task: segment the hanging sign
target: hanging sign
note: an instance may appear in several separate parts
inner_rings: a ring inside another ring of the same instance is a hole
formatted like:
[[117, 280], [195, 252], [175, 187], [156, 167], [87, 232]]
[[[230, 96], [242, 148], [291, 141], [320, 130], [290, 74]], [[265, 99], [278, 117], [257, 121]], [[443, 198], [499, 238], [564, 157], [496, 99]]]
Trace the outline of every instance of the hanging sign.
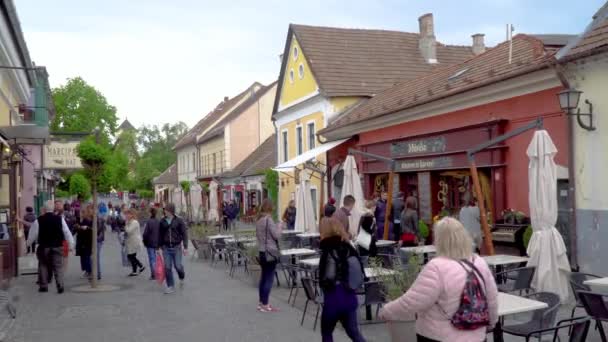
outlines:
[[43, 169], [83, 169], [80, 158], [78, 156], [76, 148], [80, 141], [51, 141], [50, 144], [43, 146]]

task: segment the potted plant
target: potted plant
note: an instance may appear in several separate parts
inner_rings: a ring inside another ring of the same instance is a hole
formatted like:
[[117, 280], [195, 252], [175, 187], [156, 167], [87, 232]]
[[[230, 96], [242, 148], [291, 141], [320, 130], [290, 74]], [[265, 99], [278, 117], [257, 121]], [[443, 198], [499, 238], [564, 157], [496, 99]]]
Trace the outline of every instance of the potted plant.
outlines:
[[[382, 276], [377, 279], [383, 283], [383, 294], [387, 302], [395, 300], [404, 294], [411, 286], [417, 277], [421, 269], [419, 257], [413, 253], [408, 259], [406, 268], [403, 264], [398, 262], [393, 265], [394, 274]], [[410, 341], [416, 338], [412, 335], [412, 324], [415, 320], [415, 313], [408, 317], [404, 317], [400, 320], [387, 322], [389, 332], [390, 332], [392, 342]], [[381, 268], [381, 262], [377, 259], [370, 259], [370, 267], [375, 268]]]

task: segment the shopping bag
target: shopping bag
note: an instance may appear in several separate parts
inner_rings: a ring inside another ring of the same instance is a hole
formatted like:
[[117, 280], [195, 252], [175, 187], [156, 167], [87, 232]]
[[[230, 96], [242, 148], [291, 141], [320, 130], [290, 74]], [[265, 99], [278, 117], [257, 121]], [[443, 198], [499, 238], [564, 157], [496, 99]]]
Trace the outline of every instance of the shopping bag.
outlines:
[[124, 244], [123, 246], [121, 246], [122, 267], [130, 267], [131, 265], [128, 259], [126, 246]]
[[161, 253], [157, 253], [156, 255], [156, 259], [155, 270], [154, 269], [155, 274], [155, 278], [157, 282], [161, 285], [162, 285], [165, 279], [165, 268], [164, 261], [163, 257]]

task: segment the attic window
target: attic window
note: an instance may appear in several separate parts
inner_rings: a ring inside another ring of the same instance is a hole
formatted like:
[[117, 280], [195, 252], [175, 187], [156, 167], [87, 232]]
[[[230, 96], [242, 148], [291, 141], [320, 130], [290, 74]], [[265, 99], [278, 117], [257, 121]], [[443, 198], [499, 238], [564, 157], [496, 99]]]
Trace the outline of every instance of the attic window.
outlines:
[[457, 79], [469, 70], [469, 68], [465, 68], [465, 69], [460, 70], [453, 75], [448, 78], [448, 81], [455, 81]]
[[301, 62], [298, 68], [298, 74], [300, 79], [303, 79], [304, 75], [304, 67], [302, 63]]
[[299, 55], [299, 50], [297, 46], [293, 48], [293, 59], [294, 61], [298, 59]]
[[293, 85], [294, 79], [294, 70], [292, 69], [290, 69], [289, 73], [289, 77], [290, 83], [292, 83]]

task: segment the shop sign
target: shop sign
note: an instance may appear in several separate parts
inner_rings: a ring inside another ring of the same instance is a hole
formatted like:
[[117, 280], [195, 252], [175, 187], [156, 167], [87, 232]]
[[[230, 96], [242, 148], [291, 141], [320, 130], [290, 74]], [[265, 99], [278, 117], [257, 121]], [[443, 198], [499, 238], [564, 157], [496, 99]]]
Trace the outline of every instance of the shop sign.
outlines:
[[449, 168], [454, 166], [454, 161], [452, 157], [439, 157], [441, 158], [424, 159], [420, 159], [400, 161], [397, 162], [397, 171], [401, 171], [422, 170], [432, 169]]
[[443, 136], [439, 136], [426, 139], [414, 140], [399, 142], [391, 144], [391, 156], [406, 156], [415, 154], [419, 154], [438, 153], [445, 152], [446, 148], [446, 138]]
[[80, 159], [77, 154], [77, 147], [80, 142], [78, 141], [51, 141], [50, 144], [43, 147], [43, 169], [82, 169], [83, 167]]

